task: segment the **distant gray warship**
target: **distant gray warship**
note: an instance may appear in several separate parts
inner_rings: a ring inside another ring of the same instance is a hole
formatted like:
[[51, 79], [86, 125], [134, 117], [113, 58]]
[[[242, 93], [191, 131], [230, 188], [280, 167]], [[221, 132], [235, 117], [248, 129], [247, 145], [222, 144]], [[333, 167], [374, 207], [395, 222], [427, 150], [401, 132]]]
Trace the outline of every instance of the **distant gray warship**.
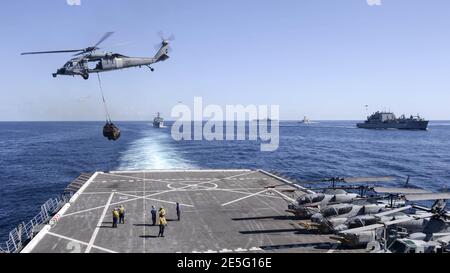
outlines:
[[427, 130], [428, 125], [428, 121], [424, 119], [419, 116], [411, 116], [407, 118], [403, 115], [398, 119], [393, 113], [389, 112], [376, 112], [367, 118], [367, 120], [363, 123], [358, 123], [357, 126], [358, 128], [373, 129], [393, 129], [416, 130]]
[[160, 128], [164, 127], [164, 119], [161, 117], [159, 112], [158, 112], [156, 117], [154, 118], [153, 125], [156, 128]]

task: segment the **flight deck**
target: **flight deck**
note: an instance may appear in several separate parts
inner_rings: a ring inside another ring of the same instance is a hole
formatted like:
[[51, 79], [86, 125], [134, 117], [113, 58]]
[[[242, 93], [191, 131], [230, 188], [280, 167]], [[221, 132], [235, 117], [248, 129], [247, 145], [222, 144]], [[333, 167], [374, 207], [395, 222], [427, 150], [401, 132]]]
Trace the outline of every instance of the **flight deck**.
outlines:
[[[329, 236], [304, 229], [295, 218], [286, 211], [287, 205], [286, 201], [265, 187], [279, 185], [284, 189], [302, 190], [300, 186], [262, 170], [179, 170], [161, 171], [148, 171], [97, 172], [89, 176], [71, 199], [34, 238], [21, 252], [36, 253], [209, 253], [217, 253], [312, 252], [360, 252], [364, 250], [341, 249], [340, 245]], [[152, 206], [165, 208], [168, 224], [165, 230], [165, 237], [158, 237], [159, 226], [152, 226], [151, 211]], [[122, 204], [125, 208], [125, 224], [119, 224], [117, 228], [112, 228], [112, 210]], [[176, 202], [180, 203], [181, 219], [177, 221]]]

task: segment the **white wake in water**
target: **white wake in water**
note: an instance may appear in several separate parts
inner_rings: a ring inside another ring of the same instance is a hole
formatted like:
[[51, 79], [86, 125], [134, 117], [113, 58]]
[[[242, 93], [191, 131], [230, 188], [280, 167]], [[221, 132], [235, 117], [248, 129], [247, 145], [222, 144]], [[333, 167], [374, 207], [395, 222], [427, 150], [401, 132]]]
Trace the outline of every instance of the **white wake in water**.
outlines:
[[167, 134], [160, 130], [150, 129], [144, 132], [144, 137], [141, 138], [131, 143], [130, 147], [121, 155], [120, 160], [119, 170], [139, 170], [162, 169], [192, 169], [196, 167], [184, 158], [180, 152], [170, 144], [171, 139], [169, 134]]

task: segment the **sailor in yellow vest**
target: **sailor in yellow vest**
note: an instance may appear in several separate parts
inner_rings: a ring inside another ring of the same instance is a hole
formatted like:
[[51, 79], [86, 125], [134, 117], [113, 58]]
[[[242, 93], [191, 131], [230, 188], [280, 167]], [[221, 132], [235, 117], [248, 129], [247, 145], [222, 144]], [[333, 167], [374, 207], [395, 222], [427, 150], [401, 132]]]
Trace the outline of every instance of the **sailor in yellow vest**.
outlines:
[[166, 218], [165, 217], [166, 213], [164, 208], [160, 207], [159, 212], [158, 210], [159, 218], [159, 232], [158, 237], [164, 237], [164, 233], [165, 227], [167, 224]]
[[120, 205], [118, 212], [119, 210], [119, 224], [125, 224], [125, 210], [123, 205]]
[[117, 224], [119, 217], [119, 212], [118, 208], [114, 208], [116, 209], [113, 209], [112, 213], [113, 219], [112, 227], [115, 228], [117, 228]]

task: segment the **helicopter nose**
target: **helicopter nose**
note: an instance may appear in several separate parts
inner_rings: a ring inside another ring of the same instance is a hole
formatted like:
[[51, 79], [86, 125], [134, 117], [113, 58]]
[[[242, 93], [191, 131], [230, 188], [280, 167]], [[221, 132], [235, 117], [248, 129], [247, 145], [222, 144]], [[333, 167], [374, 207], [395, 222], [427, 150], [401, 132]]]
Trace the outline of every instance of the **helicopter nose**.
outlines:
[[311, 221], [314, 223], [321, 223], [323, 221], [323, 217], [322, 214], [318, 213], [314, 214], [311, 217]]
[[335, 231], [339, 232], [342, 231], [347, 230], [348, 228], [348, 226], [344, 224], [342, 224], [338, 225], [336, 228], [335, 226]]

